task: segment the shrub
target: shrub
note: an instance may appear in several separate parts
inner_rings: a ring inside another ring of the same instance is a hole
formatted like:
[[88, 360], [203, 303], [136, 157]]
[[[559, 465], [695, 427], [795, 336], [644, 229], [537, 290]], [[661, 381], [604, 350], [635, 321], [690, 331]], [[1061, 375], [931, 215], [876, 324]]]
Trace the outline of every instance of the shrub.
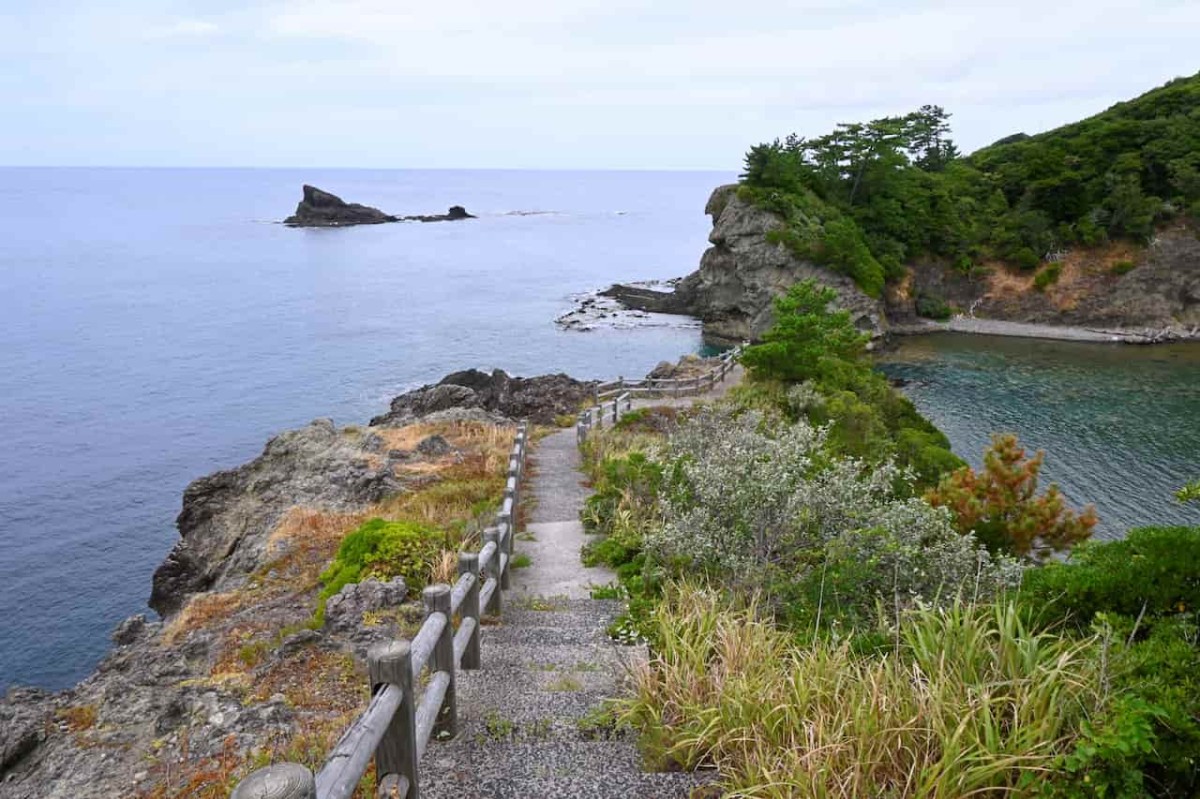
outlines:
[[390, 522], [377, 518], [364, 523], [343, 540], [333, 562], [320, 576], [324, 586], [320, 594], [322, 601], [335, 594], [345, 585], [373, 577], [380, 579], [403, 577], [410, 590], [419, 591], [426, 583], [445, 542], [445, 534], [435, 528], [411, 522]]
[[1013, 262], [1021, 269], [1027, 271], [1031, 271], [1037, 268], [1042, 261], [1030, 247], [1022, 247], [1015, 252], [1012, 257]]
[[1068, 563], [1053, 563], [1026, 572], [1021, 594], [1038, 607], [1047, 619], [1071, 620], [1085, 629], [1099, 613], [1120, 614], [1131, 618], [1142, 617], [1142, 624], [1152, 624], [1155, 619], [1181, 612], [1196, 612], [1200, 607], [1200, 527], [1150, 527], [1131, 530], [1124, 540], [1085, 543], [1077, 547]]
[[1129, 273], [1136, 267], [1136, 263], [1131, 260], [1120, 260], [1113, 264], [1111, 268], [1111, 272], [1116, 275], [1123, 275]]
[[882, 599], [891, 612], [918, 602], [945, 603], [963, 592], [985, 596], [1016, 579], [1017, 567], [1006, 559], [994, 559], [970, 537], [957, 534], [946, 511], [933, 508], [920, 499], [898, 499], [893, 487], [910, 479], [889, 463], [873, 468], [851, 458], [830, 458], [825, 448], [827, 432], [800, 421], [765, 433], [760, 415], [748, 412], [735, 417], [727, 408], [703, 412], [682, 425], [669, 441], [672, 480], [662, 496], [664, 526], [647, 537], [647, 548], [665, 563], [680, 563], [725, 577], [738, 586], [767, 587], [771, 598], [796, 623], [827, 621], [836, 612], [849, 619], [871, 618]]
[[997, 435], [984, 456], [984, 470], [978, 473], [969, 466], [965, 466], [944, 478], [937, 487], [925, 495], [932, 505], [951, 509], [958, 529], [965, 534], [972, 533], [993, 552], [1044, 558], [1051, 551], [1062, 551], [1089, 537], [1097, 520], [1092, 505], [1078, 514], [1067, 507], [1059, 489], [1052, 483], [1042, 495], [1037, 494], [1038, 478], [1044, 457], [1042, 450], [1029, 459], [1013, 434]]
[[1062, 267], [1061, 263], [1055, 262], [1048, 264], [1036, 274], [1034, 281], [1034, 288], [1038, 291], [1044, 291], [1051, 285], [1057, 283], [1061, 274]]
[[934, 295], [918, 294], [915, 303], [916, 311], [919, 316], [940, 320], [950, 319], [953, 311], [942, 297]]

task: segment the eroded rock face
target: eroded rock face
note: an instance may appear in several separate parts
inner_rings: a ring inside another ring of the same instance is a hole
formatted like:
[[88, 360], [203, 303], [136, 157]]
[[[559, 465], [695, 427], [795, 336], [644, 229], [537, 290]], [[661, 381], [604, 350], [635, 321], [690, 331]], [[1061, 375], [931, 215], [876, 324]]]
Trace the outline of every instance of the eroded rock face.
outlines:
[[423, 419], [473, 418], [482, 411], [484, 419], [495, 420], [496, 416], [510, 420], [528, 419], [537, 424], [553, 425], [556, 416], [575, 413], [592, 396], [595, 383], [576, 380], [564, 374], [547, 375], [530, 378], [511, 377], [500, 369], [489, 373], [473, 369], [450, 374], [437, 384], [425, 386], [392, 399], [390, 411], [371, 420], [371, 426], [401, 426]]
[[979, 318], [1099, 329], [1172, 331], [1183, 336], [1200, 327], [1200, 239], [1195, 229], [1182, 225], [1158, 233], [1152, 245], [1129, 258], [1136, 266], [1126, 274], [1115, 274], [1108, 262], [1114, 257], [1110, 251], [1081, 249], [1066, 255], [1062, 278], [1042, 291], [1013, 287], [1032, 282], [1032, 273], [1007, 272], [1008, 280], [995, 280], [996, 274], [970, 278], [938, 262], [921, 260], [910, 266], [910, 278], [902, 291], [891, 288], [887, 314], [900, 323], [916, 319], [915, 300], [922, 295], [936, 298]]
[[773, 324], [773, 300], [797, 283], [810, 278], [833, 289], [837, 294], [834, 306], [849, 311], [856, 326], [876, 338], [886, 334], [887, 322], [882, 303], [864, 294], [850, 278], [798, 258], [783, 245], [769, 243], [767, 232], [780, 228], [783, 223], [778, 217], [739, 198], [736, 185], [727, 185], [715, 189], [705, 209], [714, 221], [709, 238], [712, 246], [703, 254], [699, 270], [686, 278], [679, 289], [687, 300], [691, 313], [703, 319], [706, 336], [717, 339], [735, 341], [755, 340]]
[[270, 530], [286, 509], [298, 505], [350, 511], [373, 503], [401, 488], [391, 469], [380, 459], [366, 458], [362, 440], [339, 431], [331, 420], [323, 419], [271, 439], [260, 457], [236, 469], [217, 472], [192, 482], [184, 493], [183, 508], [176, 522], [182, 538], [154, 574], [150, 606], [165, 617], [176, 613], [190, 594], [236, 583], [261, 563]]
[[398, 217], [387, 214], [375, 208], [354, 203], [347, 203], [338, 196], [309, 185], [304, 185], [302, 199], [293, 215], [284, 220], [284, 224], [305, 227], [331, 227], [370, 224], [376, 224], [399, 221]]
[[628, 307], [657, 312], [690, 314], [702, 319], [705, 338], [728, 343], [756, 339], [773, 324], [773, 301], [796, 283], [810, 278], [833, 289], [837, 295], [834, 306], [849, 311], [857, 327], [877, 338], [887, 334], [888, 324], [882, 303], [864, 294], [850, 278], [798, 258], [783, 245], [768, 242], [767, 233], [784, 225], [777, 216], [737, 197], [737, 185], [727, 185], [716, 188], [704, 209], [714, 220], [709, 239], [712, 246], [703, 254], [699, 269], [682, 280], [672, 292], [649, 291], [638, 287], [616, 285], [603, 294], [617, 299]]

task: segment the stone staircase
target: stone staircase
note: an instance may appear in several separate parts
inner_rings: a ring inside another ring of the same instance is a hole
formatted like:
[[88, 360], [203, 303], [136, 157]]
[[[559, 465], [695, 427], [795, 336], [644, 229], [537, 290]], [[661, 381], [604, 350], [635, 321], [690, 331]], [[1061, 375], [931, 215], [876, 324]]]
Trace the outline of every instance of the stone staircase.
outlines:
[[620, 601], [591, 599], [589, 585], [607, 583], [614, 575], [603, 569], [583, 569], [579, 553], [585, 538], [577, 515], [588, 492], [582, 484], [574, 430], [566, 430], [544, 438], [536, 448], [527, 493], [532, 499], [523, 535], [518, 536], [516, 551], [531, 556], [532, 566], [512, 572], [513, 590], [506, 593], [501, 624], [483, 628], [482, 670], [457, 673], [458, 734], [452, 741], [432, 741], [421, 765], [421, 793], [424, 799], [684, 799], [696, 788], [714, 780], [713, 774], [645, 773], [634, 735], [595, 725], [595, 713], [610, 698], [621, 695], [630, 663], [645, 654], [641, 648], [616, 646], [605, 631], [622, 608]]
[[483, 670], [458, 673], [459, 734], [453, 741], [432, 743], [421, 766], [422, 796], [428, 799], [554, 799], [634, 797], [648, 799], [682, 799], [705, 780], [705, 774], [645, 773], [633, 735], [595, 726], [593, 713], [609, 698], [619, 694], [629, 658], [638, 650], [619, 648], [610, 641], [604, 630], [621, 608], [616, 601], [530, 597], [505, 607], [503, 625], [485, 628]]

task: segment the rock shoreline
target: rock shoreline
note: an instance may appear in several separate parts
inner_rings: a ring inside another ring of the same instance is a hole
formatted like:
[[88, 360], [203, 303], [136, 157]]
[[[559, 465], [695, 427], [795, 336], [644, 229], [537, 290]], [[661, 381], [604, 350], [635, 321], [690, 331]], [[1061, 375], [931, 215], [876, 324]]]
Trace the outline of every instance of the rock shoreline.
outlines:
[[[327, 418], [271, 438], [257, 459], [198, 479], [186, 488], [178, 521], [180, 539], [155, 573], [150, 604], [163, 615], [161, 621], [137, 614], [121, 623], [112, 635], [113, 647], [89, 677], [61, 693], [14, 686], [0, 701], [0, 799], [107, 799], [114, 796], [189, 795], [194, 786], [167, 783], [185, 770], [180, 764], [218, 763], [309, 727], [317, 716], [288, 699], [290, 690], [320, 702], [325, 687], [289, 670], [304, 667], [347, 686], [356, 708], [359, 701], [356, 671], [371, 643], [400, 636], [408, 614], [419, 620], [422, 610], [407, 600], [404, 581], [354, 583], [329, 599], [322, 624], [314, 626], [315, 576], [329, 562], [331, 541], [320, 525], [332, 519], [343, 533], [379, 502], [428, 485], [433, 466], [457, 463], [460, 451], [443, 437], [403, 426], [474, 420], [505, 426], [525, 417], [549, 425], [591, 399], [595, 384], [561, 374], [527, 378], [468, 370], [399, 396], [369, 427], [339, 427]], [[248, 685], [229, 676], [247, 671]], [[275, 637], [260, 649], [263, 635]]]

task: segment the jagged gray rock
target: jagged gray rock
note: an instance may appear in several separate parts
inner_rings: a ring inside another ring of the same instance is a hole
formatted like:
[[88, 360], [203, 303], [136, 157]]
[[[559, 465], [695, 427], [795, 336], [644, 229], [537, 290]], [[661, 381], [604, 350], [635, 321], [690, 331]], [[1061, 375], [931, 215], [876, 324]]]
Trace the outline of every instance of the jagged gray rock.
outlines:
[[375, 417], [369, 422], [373, 426], [401, 426], [421, 419], [430, 420], [437, 415], [461, 409], [482, 411], [489, 415], [482, 418], [495, 420], [493, 413], [510, 420], [528, 419], [537, 424], [554, 424], [556, 416], [575, 413], [592, 395], [596, 383], [576, 380], [564, 374], [547, 375], [530, 378], [512, 377], [500, 369], [489, 374], [473, 369], [450, 374], [437, 384], [425, 386], [394, 398], [388, 413]]
[[287, 432], [270, 440], [260, 458], [235, 469], [217, 472], [192, 482], [184, 492], [183, 508], [176, 522], [182, 538], [154, 574], [150, 606], [165, 617], [176, 613], [190, 594], [237, 582], [261, 563], [269, 532], [284, 511], [295, 504], [347, 511], [369, 505], [402, 488], [388, 465], [367, 457], [362, 448], [363, 438], [340, 432], [330, 419], [320, 419], [301, 429]]
[[362, 624], [364, 613], [377, 611], [402, 604], [407, 597], [408, 588], [403, 578], [397, 577], [387, 582], [382, 582], [373, 578], [344, 586], [338, 593], [328, 599], [326, 606], [325, 625], [329, 629], [348, 631], [354, 630]]
[[399, 221], [398, 217], [387, 214], [375, 208], [355, 203], [347, 203], [336, 195], [307, 184], [302, 187], [303, 197], [293, 215], [284, 220], [284, 224], [299, 227], [333, 227], [394, 222]]
[[736, 184], [717, 187], [704, 209], [714, 222], [709, 238], [712, 246], [703, 254], [699, 269], [682, 280], [672, 292], [658, 292], [618, 284], [602, 294], [618, 299], [628, 307], [664, 313], [685, 313], [701, 318], [707, 339], [729, 342], [757, 339], [773, 322], [773, 301], [796, 283], [812, 278], [836, 291], [835, 307], [849, 311], [856, 326], [876, 338], [886, 335], [888, 324], [882, 302], [869, 297], [848, 277], [796, 257], [785, 245], [771, 243], [766, 235], [784, 224], [777, 216], [739, 197]]

